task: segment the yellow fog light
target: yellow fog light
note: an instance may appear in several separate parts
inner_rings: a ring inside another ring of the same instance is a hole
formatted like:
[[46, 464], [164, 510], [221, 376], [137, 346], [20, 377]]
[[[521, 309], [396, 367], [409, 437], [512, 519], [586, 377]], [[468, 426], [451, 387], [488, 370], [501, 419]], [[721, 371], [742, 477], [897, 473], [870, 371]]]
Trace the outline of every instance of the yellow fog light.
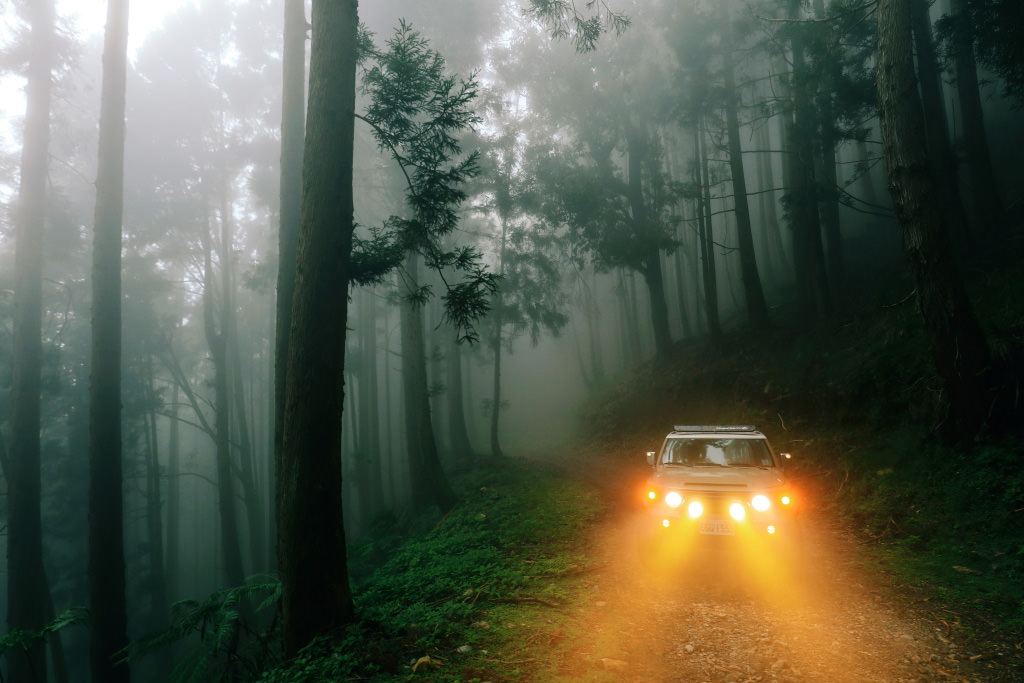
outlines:
[[776, 529], [774, 526], [770, 525], [771, 526], [768, 526], [766, 530], [768, 534], [774, 534], [776, 533]]
[[745, 510], [743, 505], [739, 503], [732, 503], [729, 508], [729, 514], [735, 521], [740, 522], [745, 519]]
[[765, 496], [760, 494], [753, 497], [751, 503], [753, 508], [758, 511], [763, 512], [768, 510], [770, 506], [770, 500]]
[[781, 504], [784, 505], [790, 505], [792, 501], [791, 497], [788, 495], [783, 495], [780, 499]]
[[647, 498], [652, 501], [656, 499], [657, 498], [657, 494], [654, 490], [649, 490], [647, 493]]
[[662, 526], [666, 528], [670, 526], [670, 521], [667, 519], [663, 519], [662, 522]]
[[695, 519], [699, 518], [703, 513], [703, 508], [700, 502], [694, 501], [689, 504], [687, 509], [687, 513], [690, 518]]
[[666, 504], [671, 508], [675, 508], [679, 507], [682, 503], [682, 497], [677, 491], [671, 491], [666, 494], [664, 499]]

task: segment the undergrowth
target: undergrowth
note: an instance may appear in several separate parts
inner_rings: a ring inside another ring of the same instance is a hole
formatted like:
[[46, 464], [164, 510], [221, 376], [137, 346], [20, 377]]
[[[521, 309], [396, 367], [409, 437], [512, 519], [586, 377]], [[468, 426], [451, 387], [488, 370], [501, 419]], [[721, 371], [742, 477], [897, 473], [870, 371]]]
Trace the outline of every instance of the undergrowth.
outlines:
[[[487, 653], [517, 640], [522, 609], [550, 609], [568, 599], [568, 583], [558, 579], [575, 576], [588, 561], [581, 539], [583, 531], [603, 509], [598, 497], [585, 486], [546, 468], [504, 460], [465, 476], [457, 484], [462, 496], [460, 503], [425, 533], [416, 534], [394, 544], [388, 557], [371, 572], [359, 558], [381, 558], [380, 536], [352, 549], [356, 574], [362, 576], [353, 587], [360, 621], [339, 634], [313, 642], [295, 660], [264, 674], [263, 683], [289, 683], [307, 681], [366, 680], [387, 681], [419, 676], [435, 681], [491, 678], [485, 670], [496, 666]], [[516, 612], [516, 625], [504, 616]]]

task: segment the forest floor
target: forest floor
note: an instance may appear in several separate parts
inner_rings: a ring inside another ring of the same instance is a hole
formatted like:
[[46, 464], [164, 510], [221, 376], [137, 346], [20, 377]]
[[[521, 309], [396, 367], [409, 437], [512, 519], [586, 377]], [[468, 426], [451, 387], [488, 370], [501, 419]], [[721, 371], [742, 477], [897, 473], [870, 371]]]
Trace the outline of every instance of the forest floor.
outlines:
[[652, 531], [652, 521], [636, 504], [645, 469], [625, 464], [621, 458], [586, 456], [557, 464], [592, 484], [611, 502], [609, 514], [593, 527], [589, 543], [595, 569], [587, 574], [576, 608], [575, 627], [553, 645], [544, 680], [625, 681], [1024, 681], [1018, 643], [973, 652], [960, 618], [887, 574], [873, 554], [825, 510], [812, 506], [801, 515], [801, 541], [794, 553], [753, 552], [733, 544], [702, 544], [687, 551], [685, 559], [661, 564], [641, 561], [636, 542]]

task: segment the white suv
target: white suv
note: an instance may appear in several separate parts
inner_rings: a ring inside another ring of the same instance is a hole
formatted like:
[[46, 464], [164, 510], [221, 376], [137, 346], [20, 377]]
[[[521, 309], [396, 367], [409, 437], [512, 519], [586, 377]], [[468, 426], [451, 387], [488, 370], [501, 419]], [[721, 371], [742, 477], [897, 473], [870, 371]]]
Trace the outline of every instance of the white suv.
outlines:
[[647, 462], [653, 468], [645, 489], [645, 504], [661, 527], [692, 533], [715, 536], [755, 535], [772, 536], [788, 533], [797, 502], [787, 480], [783, 464], [790, 454], [774, 452], [765, 436], [752, 425], [714, 425], [710, 426], [676, 426], [666, 437], [660, 452], [647, 452]]

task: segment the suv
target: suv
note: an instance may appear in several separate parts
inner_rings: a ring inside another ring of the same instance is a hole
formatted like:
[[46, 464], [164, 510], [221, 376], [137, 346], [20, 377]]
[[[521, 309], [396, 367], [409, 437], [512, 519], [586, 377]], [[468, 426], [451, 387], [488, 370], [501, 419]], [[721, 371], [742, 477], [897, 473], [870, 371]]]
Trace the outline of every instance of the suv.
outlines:
[[676, 426], [666, 437], [660, 452], [647, 452], [647, 462], [653, 469], [644, 491], [646, 505], [661, 527], [681, 529], [685, 532], [716, 536], [750, 535], [773, 536], [787, 532], [796, 504], [782, 464], [791, 457], [786, 453], [775, 453], [764, 435], [751, 425], [716, 425], [712, 426]]

